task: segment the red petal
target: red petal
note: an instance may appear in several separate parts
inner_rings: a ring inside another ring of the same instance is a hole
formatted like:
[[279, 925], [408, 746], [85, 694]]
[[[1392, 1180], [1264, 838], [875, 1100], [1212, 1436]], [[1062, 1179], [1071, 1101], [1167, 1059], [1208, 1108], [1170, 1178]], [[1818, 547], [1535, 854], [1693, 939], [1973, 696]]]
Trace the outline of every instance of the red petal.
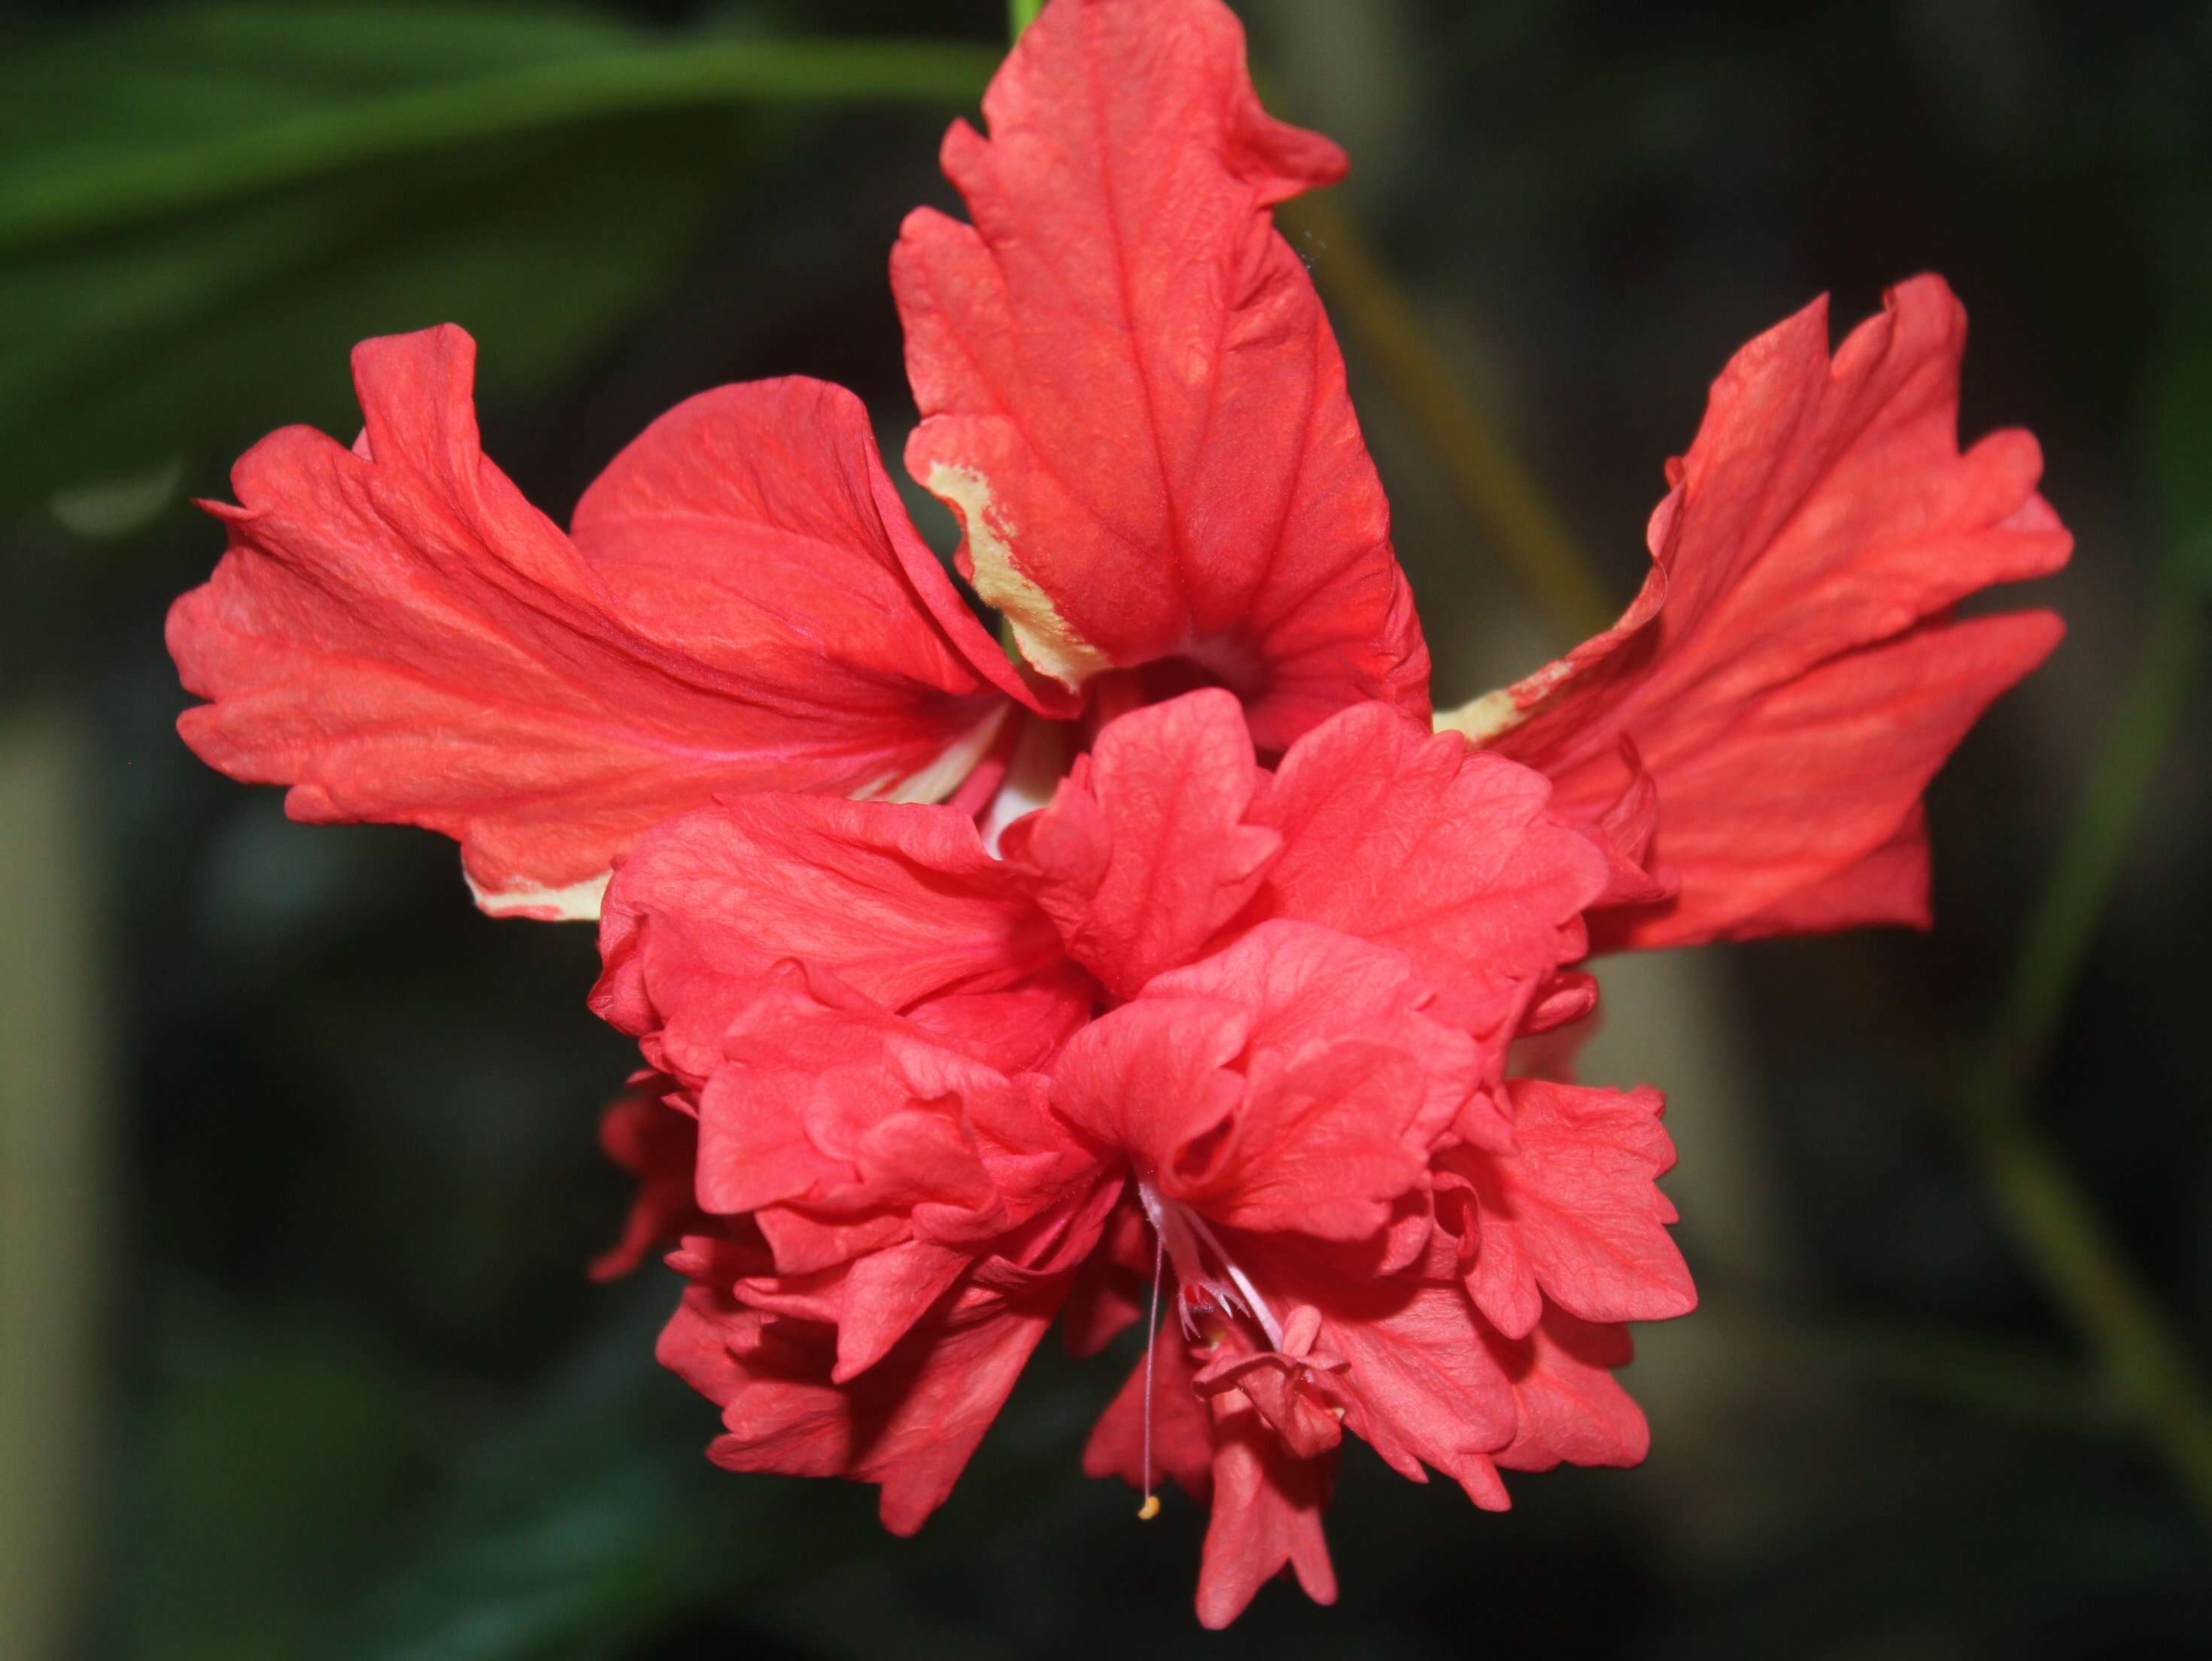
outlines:
[[1516, 1421], [1511, 1385], [1447, 1254], [1440, 1252], [1419, 1271], [1377, 1277], [1369, 1248], [1309, 1245], [1282, 1235], [1237, 1235], [1231, 1246], [1268, 1298], [1284, 1306], [1310, 1302], [1323, 1318], [1316, 1345], [1344, 1359], [1349, 1365], [1332, 1378], [1347, 1403], [1347, 1425], [1401, 1475], [1425, 1481], [1424, 1464], [1463, 1481], [1480, 1455], [1508, 1446]]
[[844, 1384], [878, 1363], [927, 1313], [938, 1299], [953, 1285], [971, 1262], [970, 1255], [924, 1241], [917, 1241], [866, 1255], [854, 1263], [845, 1276], [845, 1300], [838, 1319], [836, 1363], [831, 1376], [833, 1383]]
[[1336, 708], [1373, 697], [1425, 717], [1429, 657], [1389, 540], [1389, 509], [1346, 393], [1341, 357], [1304, 264], [1272, 226], [1272, 205], [1342, 176], [1346, 161], [1333, 143], [1268, 118], [1251, 89], [1238, 23], [1217, 0], [1056, 3], [1025, 33], [983, 100], [990, 139], [958, 123], [943, 145], [944, 168], [968, 202], [972, 227], [925, 209], [908, 218], [891, 267], [922, 423], [907, 447], [908, 470], [963, 519], [963, 569], [1008, 619], [1031, 663], [1072, 686], [1103, 670], [1175, 657], [1194, 661], [1247, 700], [1260, 746], [1278, 749]]
[[1000, 846], [1069, 948], [1117, 997], [1131, 997], [1160, 971], [1189, 961], [1255, 892], [1282, 840], [1275, 832], [1243, 821], [1262, 779], [1244, 719], [1234, 699], [1220, 691], [1202, 691], [1127, 714], [1105, 726], [1091, 754], [1060, 786], [1049, 808], [1015, 822]]
[[1632, 737], [1657, 786], [1661, 821], [1655, 852], [1681, 884], [1675, 901], [1622, 913], [1601, 932], [1607, 944], [1652, 947], [1867, 923], [1925, 921], [1925, 868], [1915, 808], [1928, 781], [1987, 705], [2042, 661], [2061, 633], [2047, 613], [1953, 624], [1949, 609], [1984, 586], [2048, 573], [2065, 562], [2071, 538], [2036, 494], [2040, 452], [2025, 432], [1998, 432], [1960, 454], [1955, 433], [1965, 312], [1938, 277], [1908, 282], [1830, 358], [1826, 304], [1819, 301], [1742, 349], [1716, 383], [1704, 426], [1652, 522], [1653, 579], [1620, 625], [1515, 688], [1477, 702], [1455, 724], [1554, 778], [1561, 814], [1595, 820], [1630, 781], [1617, 740]]
[[1300, 1232], [1324, 1239], [1364, 1239], [1386, 1224], [1396, 1198], [1422, 1181], [1431, 1148], [1474, 1091], [1486, 1070], [1479, 1050], [1463, 1034], [1426, 1015], [1433, 991], [1413, 978], [1405, 955], [1307, 924], [1263, 923], [1224, 952], [1155, 980], [1144, 999], [1094, 1024], [1099, 1033], [1154, 1000], [1218, 1000], [1249, 1012], [1240, 1067], [1248, 1082], [1225, 1137], [1196, 1165], [1190, 1145], [1127, 1144], [1156, 1161], [1163, 1191], [1234, 1228]]
[[610, 1159], [641, 1180], [621, 1238], [588, 1267], [591, 1278], [605, 1282], [630, 1273], [654, 1247], [696, 1228], [701, 1216], [694, 1199], [693, 1174], [697, 1140], [696, 1122], [690, 1113], [672, 1106], [665, 1098], [678, 1087], [675, 1080], [648, 1072], [632, 1079], [630, 1091], [607, 1108], [600, 1119], [600, 1144]]
[[721, 1031], [775, 961], [792, 958], [828, 970], [866, 998], [902, 1011], [938, 997], [1013, 991], [996, 1009], [969, 1003], [948, 1017], [948, 1028], [975, 1046], [1027, 1057], [1050, 1046], [1088, 1003], [1089, 991], [1065, 976], [1059, 937], [1002, 865], [985, 852], [970, 820], [951, 809], [765, 795], [736, 800], [663, 825], [638, 842], [611, 888], [599, 937], [605, 967], [592, 1004], [605, 1019], [632, 1034], [661, 1034], [676, 1052], [671, 1070], [703, 1073], [720, 1063]]
[[1109, 1148], [1137, 1155], [1143, 1166], [1170, 1170], [1194, 1149], [1217, 1149], [1244, 1100], [1245, 1082], [1230, 1066], [1243, 1052], [1251, 1027], [1251, 1014], [1233, 1002], [1214, 998], [1161, 997], [1138, 1000], [1091, 1023], [1071, 1040], [1054, 1070], [1054, 1106], [1069, 1122]]
[[[590, 520], [602, 533], [580, 551], [480, 453], [471, 399], [475, 344], [449, 327], [363, 343], [353, 361], [368, 429], [356, 451], [300, 427], [273, 433], [237, 464], [228, 550], [211, 581], [172, 609], [167, 637], [186, 688], [213, 701], [183, 715], [179, 730], [202, 758], [240, 779], [290, 784], [288, 810], [301, 820], [411, 822], [456, 837], [481, 905], [499, 914], [592, 916], [610, 863], [647, 826], [726, 791], [776, 788], [840, 793], [945, 793], [987, 745], [1006, 706], [1000, 694], [946, 634], [945, 596], [930, 594], [856, 403], [836, 389], [797, 381], [729, 390], [684, 407], [625, 452]], [[750, 470], [702, 477], [744, 456]]]
[[1662, 781], [1661, 827], [1654, 852], [1682, 885], [1676, 900], [1594, 917], [1593, 933], [1601, 949], [1682, 945], [1719, 937], [1741, 939], [1799, 927], [1927, 923], [1929, 915], [1924, 821], [1913, 811], [1929, 781], [1991, 702], [2050, 656], [2063, 631], [2054, 614], [2030, 612], [1954, 622], [1929, 622], [1876, 650], [1842, 657], [1765, 695], [1732, 724], [1728, 741], [1682, 755]]
[[661, 1338], [660, 1359], [722, 1407], [726, 1432], [708, 1449], [714, 1461], [730, 1470], [847, 1478], [881, 1484], [881, 1520], [895, 1534], [913, 1534], [945, 1500], [1051, 1319], [1057, 1287], [1019, 1299], [971, 1287], [902, 1340], [876, 1365], [842, 1385], [829, 1382], [836, 1351], [831, 1330], [809, 1323], [761, 1316], [705, 1288], [694, 1286]]
[[1650, 1428], [1641, 1410], [1613, 1375], [1632, 1360], [1632, 1347], [1625, 1327], [1587, 1324], [1552, 1308], [1527, 1339], [1516, 1342], [1491, 1334], [1492, 1349], [1512, 1379], [1519, 1425], [1512, 1444], [1495, 1458], [1506, 1469], [1538, 1471], [1566, 1463], [1587, 1466], [1632, 1466], [1649, 1454]]
[[1934, 924], [1929, 896], [1932, 872], [1924, 803], [1917, 801], [1893, 836], [1861, 860], [1829, 877], [1814, 888], [1792, 894], [1736, 924], [1735, 932], [1741, 937], [1833, 931], [1891, 922], [1923, 929]]
[[750, 1276], [736, 1280], [732, 1288], [737, 1300], [749, 1309], [836, 1328], [836, 1355], [830, 1381], [840, 1385], [871, 1367], [928, 1313], [939, 1298], [972, 1265], [972, 1256], [927, 1242], [906, 1241], [871, 1251], [825, 1268], [799, 1274]]
[[1079, 1267], [1063, 1313], [1062, 1336], [1069, 1354], [1080, 1359], [1095, 1355], [1146, 1314], [1149, 1282], [1154, 1265], [1153, 1236], [1133, 1196], [1107, 1221], [1103, 1243]]
[[1405, 950], [1424, 978], [1445, 989], [1450, 1015], [1480, 1035], [1511, 1028], [1540, 985], [1559, 964], [1581, 955], [1580, 913], [1607, 885], [1607, 857], [1593, 840], [1552, 823], [1545, 815], [1551, 790], [1540, 775], [1500, 758], [1472, 753], [1457, 736], [1431, 734], [1372, 704], [1342, 713], [1293, 746], [1253, 816], [1282, 831], [1285, 845], [1255, 903], [1256, 914], [1304, 919]]
[[1657, 1320], [1686, 1313], [1697, 1302], [1689, 1273], [1666, 1227], [1677, 1215], [1654, 1181], [1674, 1164], [1675, 1150], [1660, 1123], [1661, 1099], [1649, 1089], [1624, 1093], [1528, 1079], [1511, 1085], [1516, 1146], [1508, 1155], [1461, 1149], [1440, 1156], [1439, 1164], [1472, 1181], [1479, 1206], [1479, 1238], [1468, 1284], [1483, 1313], [1509, 1337], [1523, 1337], [1537, 1322], [1544, 1296], [1587, 1321]]
[[988, 1062], [1008, 1073], [1043, 1070], [1090, 1015], [1097, 990], [1079, 966], [1066, 962], [1038, 971], [1022, 985], [1000, 992], [938, 995], [911, 1007], [908, 1017], [953, 1048]]
[[1287, 1565], [1310, 1597], [1322, 1605], [1334, 1603], [1338, 1590], [1321, 1521], [1333, 1486], [1335, 1455], [1307, 1459], [1291, 1455], [1242, 1392], [1231, 1391], [1212, 1397], [1208, 1405], [1213, 1420], [1212, 1498], [1196, 1602], [1200, 1622], [1210, 1629], [1225, 1628], [1247, 1607], [1260, 1587]]
[[820, 709], [896, 726], [914, 700], [913, 679], [959, 685], [961, 666], [1036, 709], [1037, 698], [958, 594], [910, 520], [878, 455], [865, 405], [842, 386], [793, 376], [724, 386], [691, 397], [661, 415], [615, 458], [578, 501], [572, 526], [575, 546], [614, 593], [624, 614], [653, 637], [705, 664], [740, 664], [793, 706], [761, 714], [788, 723]]
[[1011, 1079], [993, 1067], [938, 1044], [926, 1030], [787, 963], [730, 1021], [720, 1040], [726, 1057], [699, 1094], [698, 1199], [709, 1210], [730, 1215], [774, 1207], [760, 1219], [787, 1273], [841, 1260], [825, 1252], [873, 1249], [886, 1218], [935, 1243], [977, 1251], [1058, 1203], [1097, 1186], [1098, 1161], [1047, 1108], [1045, 1080], [1033, 1074]]
[[1066, 1118], [1106, 1145], [1133, 1155], [1165, 1196], [1232, 1227], [1357, 1240], [1377, 1233], [1391, 1218], [1394, 1201], [1425, 1179], [1430, 1151], [1482, 1078], [1481, 1053], [1465, 1034], [1425, 1015], [1434, 991], [1414, 979], [1404, 955], [1309, 924], [1271, 921], [1200, 964], [1157, 978], [1140, 997], [1093, 1022], [1071, 1041], [1054, 1068], [1054, 1105]]

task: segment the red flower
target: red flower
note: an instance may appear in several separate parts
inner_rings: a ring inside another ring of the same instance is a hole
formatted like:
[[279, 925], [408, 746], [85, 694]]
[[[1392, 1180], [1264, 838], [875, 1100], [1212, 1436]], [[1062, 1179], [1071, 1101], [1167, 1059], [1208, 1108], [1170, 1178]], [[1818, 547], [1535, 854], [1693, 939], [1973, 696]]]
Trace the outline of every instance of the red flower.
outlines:
[[608, 1274], [673, 1235], [688, 1288], [659, 1355], [722, 1409], [719, 1463], [877, 1483], [887, 1525], [909, 1532], [943, 1501], [1048, 1326], [1094, 1353], [1171, 1288], [1170, 1312], [1091, 1440], [1085, 1466], [1150, 1489], [1163, 1471], [1211, 1506], [1199, 1610], [1222, 1625], [1284, 1567], [1324, 1602], [1335, 1588], [1320, 1523], [1347, 1431], [1412, 1480], [1442, 1470], [1485, 1507], [1507, 1503], [1499, 1470], [1637, 1462], [1648, 1433], [1613, 1373], [1631, 1358], [1625, 1323], [1683, 1313], [1695, 1300], [1656, 1180], [1674, 1159], [1657, 1094], [1564, 1082], [1564, 1052], [1597, 999], [1584, 952], [1928, 918], [1924, 786], [1982, 710], [2056, 643], [2047, 613], [1958, 621], [1960, 602], [2068, 556], [2026, 433], [1956, 444], [1962, 312], [1937, 278], [1908, 282], [1831, 358], [1817, 303], [1739, 353], [1651, 524], [1652, 576], [1618, 627], [1428, 729], [1428, 658], [1325, 315], [1271, 208], [1343, 173], [1340, 152], [1259, 107], [1236, 21], [1218, 0], [1054, 0], [943, 151], [973, 221], [910, 215], [891, 264], [921, 421], [907, 464], [963, 521], [959, 569], [1004, 616], [1028, 669], [1003, 655], [908, 522], [852, 395], [797, 379], [706, 392], [654, 422], [587, 492], [564, 536], [479, 453], [471, 401], [474, 344], [453, 327], [356, 349], [365, 433], [353, 447], [288, 428], [240, 461], [223, 562], [170, 616], [191, 745], [236, 778], [288, 784], [295, 817], [406, 821], [452, 835], [489, 912], [603, 918], [597, 1010], [639, 1040], [647, 1064], [602, 1130], [641, 1192]]
[[[1215, 689], [1136, 712], [1107, 725], [1045, 809], [1014, 825], [996, 862], [956, 809], [754, 797], [648, 832], [619, 867], [601, 930], [606, 969], [594, 1002], [680, 1082], [699, 1119], [696, 1197], [716, 1221], [673, 1259], [696, 1282], [667, 1343], [726, 1415], [717, 1459], [746, 1468], [848, 1475], [883, 1484], [885, 1523], [906, 1531], [942, 1500], [1043, 1328], [1072, 1294], [1079, 1347], [1093, 1349], [1136, 1314], [1129, 1275], [1169, 1270], [1176, 1311], [1150, 1370], [1194, 1394], [1156, 1415], [1157, 1466], [1216, 1496], [1200, 1603], [1207, 1621], [1225, 1622], [1285, 1561], [1319, 1597], [1331, 1591], [1317, 1519], [1341, 1429], [1363, 1436], [1408, 1476], [1434, 1466], [1498, 1506], [1498, 1466], [1632, 1462], [1643, 1452], [1643, 1421], [1608, 1375], [1628, 1355], [1613, 1322], [1682, 1312], [1693, 1298], [1651, 1179], [1671, 1161], [1655, 1097], [1505, 1082], [1506, 1050], [1585, 943], [1579, 914], [1608, 889], [1610, 860], [1596, 840], [1553, 822], [1540, 776], [1372, 703], [1344, 712], [1293, 744], [1277, 772], [1259, 767], [1237, 700]], [[1088, 1463], [1150, 1487], [1149, 1467], [1129, 1458], [1142, 1389], [1109, 1411]], [[933, 1437], [894, 1433], [940, 1391], [954, 1405]], [[833, 1401], [850, 1459], [834, 1459], [819, 1428]]]

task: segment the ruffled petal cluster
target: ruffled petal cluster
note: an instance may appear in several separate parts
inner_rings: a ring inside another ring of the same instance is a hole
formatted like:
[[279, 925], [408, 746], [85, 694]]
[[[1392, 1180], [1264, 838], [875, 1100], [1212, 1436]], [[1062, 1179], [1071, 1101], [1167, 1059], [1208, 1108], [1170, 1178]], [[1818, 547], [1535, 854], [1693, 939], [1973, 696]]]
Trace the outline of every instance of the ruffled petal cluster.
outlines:
[[[890, 1365], [926, 1392], [938, 1367], [1025, 1353], [1071, 1296], [1093, 1305], [1073, 1325], [1090, 1349], [1133, 1318], [1148, 1267], [1172, 1278], [1173, 1312], [1151, 1370], [1188, 1383], [1182, 1442], [1133, 1469], [1115, 1408], [1089, 1461], [1148, 1487], [1163, 1470], [1217, 1497], [1200, 1603], [1208, 1619], [1226, 1619], [1286, 1562], [1318, 1593], [1329, 1585], [1318, 1511], [1346, 1429], [1412, 1476], [1442, 1470], [1487, 1506], [1504, 1503], [1498, 1467], [1634, 1461], [1644, 1450], [1643, 1421], [1609, 1375], [1629, 1355], [1617, 1322], [1682, 1313], [1694, 1299], [1653, 1179], [1672, 1162], [1656, 1098], [1509, 1080], [1507, 1052], [1586, 939], [1581, 914], [1608, 888], [1611, 861], [1599, 840], [1552, 819], [1541, 776], [1372, 702], [1340, 712], [1262, 767], [1237, 699], [1212, 689], [1131, 712], [1108, 724], [1045, 808], [1012, 826], [994, 861], [955, 808], [758, 797], [704, 810], [650, 831], [619, 866], [604, 920], [600, 1011], [637, 1035], [696, 1130], [695, 1215], [677, 1264], [696, 1282], [682, 1324], [720, 1332], [734, 1365], [685, 1373], [725, 1410], [724, 1463], [818, 1474], [820, 1446], [792, 1442], [786, 1418]], [[880, 1441], [838, 1472], [882, 1485], [886, 1523], [911, 1528], [944, 1494], [1004, 1392], [965, 1395], [960, 1436], [896, 1455]]]
[[1210, 1510], [1197, 1609], [1221, 1626], [1278, 1573], [1335, 1596], [1323, 1521], [1347, 1435], [1415, 1482], [1441, 1472], [1486, 1509], [1507, 1505], [1503, 1472], [1638, 1462], [1650, 1432], [1620, 1382], [1633, 1323], [1685, 1313], [1696, 1296], [1658, 1181], [1674, 1160], [1658, 1092], [1583, 1084], [1559, 1064], [1597, 1005], [1589, 952], [1928, 919], [1925, 786], [1984, 708], [2056, 645], [2049, 614], [1960, 617], [1974, 593], [2057, 568], [2069, 552], [2025, 433], [1956, 441], [1963, 311], [1938, 278], [1913, 279], [1832, 353], [1817, 302], [1737, 354], [1650, 524], [1651, 577], [1616, 627], [1431, 724], [1428, 654], [1320, 297], [1271, 209], [1343, 174], [1342, 152], [1261, 108], [1236, 20], [1218, 0], [1053, 0], [942, 152], [969, 217], [919, 209], [901, 230], [890, 272], [921, 417], [906, 465], [962, 522], [957, 570], [1006, 626], [1012, 658], [910, 524], [853, 395], [803, 379], [718, 388], [678, 405], [612, 461], [562, 530], [482, 454], [472, 407], [473, 342], [453, 326], [358, 347], [359, 439], [282, 430], [238, 463], [222, 563], [169, 616], [190, 745], [234, 778], [285, 785], [295, 818], [407, 822], [454, 838], [478, 904], [493, 914], [600, 919], [596, 1012], [638, 1041], [642, 1064], [601, 1127], [608, 1155], [640, 1179], [631, 1218], [592, 1273], [618, 1275], [665, 1246], [685, 1288], [659, 1357], [720, 1409], [719, 1464], [872, 1483], [887, 1527], [910, 1533], [945, 1501], [1048, 1330], [1087, 1356], [1127, 1336], [1136, 1364], [1102, 1411], [1082, 1465], [1153, 1493], [1164, 1477]]

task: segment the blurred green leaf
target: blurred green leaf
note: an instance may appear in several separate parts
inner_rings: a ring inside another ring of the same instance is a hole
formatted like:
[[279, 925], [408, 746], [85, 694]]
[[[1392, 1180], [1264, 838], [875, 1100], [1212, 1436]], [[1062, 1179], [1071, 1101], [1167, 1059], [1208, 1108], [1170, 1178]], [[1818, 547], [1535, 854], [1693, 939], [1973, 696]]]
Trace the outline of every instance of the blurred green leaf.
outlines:
[[714, 1428], [712, 1412], [652, 1364], [653, 1334], [672, 1300], [665, 1278], [647, 1276], [620, 1292], [623, 1310], [456, 1469], [416, 1533], [362, 1601], [338, 1611], [314, 1652], [349, 1657], [479, 1661], [604, 1653], [684, 1607], [748, 1579], [742, 1542], [747, 1531], [763, 1535], [776, 1495], [738, 1486], [700, 1456], [701, 1446]]
[[185, 469], [181, 459], [173, 457], [154, 466], [55, 493], [48, 503], [49, 511], [64, 529], [88, 540], [110, 540], [128, 536], [149, 524], [178, 500]]
[[356, 1333], [301, 1318], [250, 1323], [207, 1295], [171, 1295], [161, 1300], [146, 1349], [154, 1391], [146, 1414], [125, 1445], [132, 1472], [122, 1535], [131, 1543], [111, 1568], [103, 1609], [123, 1653], [159, 1660], [296, 1653], [325, 1599], [360, 1571], [385, 1516], [429, 1467], [420, 1390]]
[[1711, 1661], [1711, 1658], [1778, 1653], [1814, 1658], [2006, 1657], [2011, 1661], [2186, 1653], [2162, 1641], [2164, 1633], [2199, 1631], [2212, 1602], [2212, 1580], [2201, 1573], [2201, 1548], [2176, 1501], [2092, 1446], [2055, 1458], [2046, 1446], [2033, 1454], [2001, 1429], [1947, 1418], [1942, 1440], [1923, 1445], [1920, 1468], [1870, 1464], [1826, 1509], [1750, 1546], [1729, 1570], [1709, 1580], [1649, 1631], [1638, 1652], [1658, 1661]]
[[307, 7], [239, 3], [147, 9], [14, 51], [0, 66], [0, 300], [15, 336], [0, 360], [0, 415], [14, 440], [0, 469], [0, 510], [186, 454], [204, 465], [285, 419], [349, 421], [343, 349], [363, 336], [439, 323], [497, 321], [487, 377], [502, 386], [544, 385], [601, 346], [653, 294], [787, 127], [749, 106], [890, 99], [954, 104], [981, 88], [990, 54], [927, 43], [672, 39], [597, 13], [409, 3]]
[[691, 39], [671, 44], [599, 13], [444, 3], [302, 7], [238, 1], [138, 15], [18, 57], [22, 94], [0, 118], [0, 247], [20, 247], [169, 214], [366, 161], [419, 154], [471, 138], [531, 130], [614, 115], [743, 102], [780, 104], [888, 100], [952, 104], [975, 97], [994, 64], [994, 54], [961, 45], [915, 40]]
[[2212, 598], [2212, 306], [2201, 299], [2170, 328], [2151, 369], [2146, 440], [2152, 480], [2172, 548], [2172, 568], [2175, 576], [2199, 598]]

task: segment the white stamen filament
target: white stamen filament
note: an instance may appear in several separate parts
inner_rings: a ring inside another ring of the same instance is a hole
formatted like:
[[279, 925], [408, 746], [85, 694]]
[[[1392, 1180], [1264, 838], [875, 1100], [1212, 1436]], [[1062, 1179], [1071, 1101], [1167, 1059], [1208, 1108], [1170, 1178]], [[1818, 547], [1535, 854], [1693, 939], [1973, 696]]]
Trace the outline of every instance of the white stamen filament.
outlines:
[[1178, 1207], [1182, 1217], [1214, 1254], [1243, 1297], [1248, 1308], [1267, 1337], [1271, 1349], [1280, 1350], [1283, 1339], [1282, 1329], [1262, 1297], [1243, 1270], [1226, 1252], [1217, 1238], [1195, 1212]]
[[1161, 1247], [1175, 1263], [1180, 1285], [1187, 1288], [1211, 1286], [1224, 1294], [1230, 1290], [1207, 1272], [1200, 1249], [1201, 1246], [1220, 1266], [1234, 1289], [1234, 1299], [1263, 1330], [1272, 1349], [1280, 1349], [1283, 1330], [1262, 1295], [1200, 1216], [1192, 1209], [1162, 1197], [1151, 1178], [1140, 1178], [1136, 1186], [1140, 1203], [1153, 1228]]
[[1149, 1520], [1158, 1513], [1159, 1503], [1153, 1488], [1153, 1401], [1156, 1343], [1161, 1288], [1165, 1261], [1165, 1238], [1156, 1229], [1155, 1268], [1152, 1288], [1146, 1352], [1142, 1421], [1143, 1501], [1139, 1512], [1140, 1519]]

